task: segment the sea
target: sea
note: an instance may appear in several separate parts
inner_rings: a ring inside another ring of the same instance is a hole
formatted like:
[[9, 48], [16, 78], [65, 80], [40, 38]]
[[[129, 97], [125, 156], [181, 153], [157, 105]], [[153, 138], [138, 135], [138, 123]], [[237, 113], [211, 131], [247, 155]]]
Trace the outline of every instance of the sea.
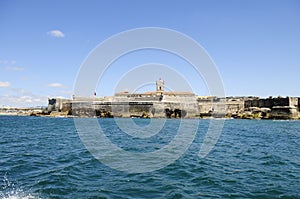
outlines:
[[[0, 116], [0, 198], [7, 199], [64, 198], [164, 198], [174, 199], [185, 198], [300, 198], [300, 120], [250, 120], [228, 119], [224, 120], [224, 126], [214, 146], [205, 157], [198, 156], [210, 124], [213, 119], [199, 119], [196, 132], [188, 132], [192, 129], [183, 126], [183, 131], [194, 136], [178, 157], [166, 165], [152, 170], [131, 170], [130, 160], [122, 159], [118, 163], [129, 170], [110, 167], [110, 163], [119, 158], [119, 154], [109, 150], [95, 152], [86, 143], [78, 132], [73, 118], [59, 118], [16, 116]], [[153, 153], [171, 144], [177, 133], [182, 121], [188, 122], [196, 120], [183, 119], [164, 119], [164, 126], [155, 134], [144, 137], [138, 137], [124, 133], [114, 118], [92, 118], [97, 121], [105, 138], [111, 141], [112, 145], [117, 146], [129, 154]], [[151, 119], [128, 118], [120, 119], [123, 125], [133, 128], [132, 122], [147, 131], [147, 126], [151, 124]], [[164, 155], [155, 157], [158, 162], [165, 162], [169, 156]], [[143, 166], [142, 160], [135, 160], [137, 166]], [[98, 158], [96, 154], [100, 155], [106, 154], [105, 158]], [[88, 125], [80, 131], [90, 129]], [[94, 144], [100, 143], [96, 139]], [[163, 119], [152, 119], [159, 121]]]

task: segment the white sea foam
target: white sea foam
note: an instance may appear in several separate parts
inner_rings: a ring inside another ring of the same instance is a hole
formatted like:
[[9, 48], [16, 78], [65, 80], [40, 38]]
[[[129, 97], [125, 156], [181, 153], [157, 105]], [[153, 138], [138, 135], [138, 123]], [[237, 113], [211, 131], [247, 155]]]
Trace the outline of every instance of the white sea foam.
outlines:
[[39, 197], [34, 196], [30, 194], [24, 192], [20, 190], [15, 190], [17, 191], [13, 190], [15, 191], [8, 192], [10, 193], [0, 194], [1, 198], [6, 199], [38, 199]]
[[26, 196], [12, 195], [6, 197], [3, 199], [34, 199], [37, 197], [31, 196], [30, 194]]
[[6, 174], [5, 173], [3, 180], [4, 186], [1, 187], [0, 194], [0, 198], [3, 199], [39, 199], [39, 197], [35, 196], [21, 189], [16, 187], [8, 178]]

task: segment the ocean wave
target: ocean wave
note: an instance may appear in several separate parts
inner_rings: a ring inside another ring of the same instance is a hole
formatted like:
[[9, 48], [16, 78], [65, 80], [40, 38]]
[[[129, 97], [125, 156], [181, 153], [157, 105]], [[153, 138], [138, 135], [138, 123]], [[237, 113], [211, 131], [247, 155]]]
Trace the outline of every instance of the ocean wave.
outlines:
[[28, 193], [28, 191], [24, 191], [22, 188], [18, 187], [12, 182], [8, 179], [7, 175], [5, 174], [3, 178], [3, 179], [0, 192], [0, 198], [3, 199], [39, 199], [41, 198], [35, 195], [37, 194]]

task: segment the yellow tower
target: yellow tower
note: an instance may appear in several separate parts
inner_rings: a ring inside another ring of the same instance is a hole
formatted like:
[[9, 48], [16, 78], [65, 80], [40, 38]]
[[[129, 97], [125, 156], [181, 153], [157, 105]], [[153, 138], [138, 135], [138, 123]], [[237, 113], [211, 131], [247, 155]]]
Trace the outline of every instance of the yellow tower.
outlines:
[[157, 95], [163, 95], [164, 91], [164, 80], [160, 79], [157, 81], [156, 82], [156, 91]]

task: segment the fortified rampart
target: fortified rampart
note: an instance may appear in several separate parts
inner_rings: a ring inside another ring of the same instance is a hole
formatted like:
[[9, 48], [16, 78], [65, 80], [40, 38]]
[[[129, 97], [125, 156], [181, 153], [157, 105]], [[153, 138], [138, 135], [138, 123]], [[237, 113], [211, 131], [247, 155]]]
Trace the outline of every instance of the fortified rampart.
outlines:
[[163, 98], [150, 96], [149, 98], [144, 96], [140, 97], [128, 98], [123, 97], [95, 98], [94, 97], [88, 98], [60, 99], [61, 98], [49, 99], [48, 111], [56, 113], [62, 112], [69, 115], [90, 117], [94, 116], [99, 117], [143, 117], [150, 118], [173, 117], [195, 118], [200, 117], [220, 117], [255, 118], [286, 119], [295, 119], [299, 118], [299, 98], [291, 97], [281, 98], [283, 97], [262, 99], [250, 97], [228, 97], [224, 98], [210, 97], [200, 97], [188, 95], [173, 96], [175, 95], [166, 97], [164, 95]]
[[197, 96], [193, 93], [189, 92], [168, 92], [164, 91], [164, 82], [160, 80], [157, 83], [157, 92], [136, 93], [132, 94], [127, 92], [117, 93], [113, 96], [101, 98], [95, 97], [87, 97], [73, 96], [73, 99], [65, 99], [57, 98], [49, 99], [48, 112], [54, 115], [60, 115], [60, 113], [76, 116], [93, 117], [129, 117], [158, 118], [167, 117], [172, 118], [181, 117], [185, 118], [216, 117], [252, 118], [279, 119], [299, 119], [299, 114], [300, 100], [296, 97], [280, 97], [263, 99], [256, 97], [226, 97], [222, 98], [211, 96]]
[[275, 106], [291, 106], [298, 107], [298, 98], [294, 97], [284, 97], [286, 98], [280, 97], [275, 98], [271, 97], [268, 97], [270, 98], [262, 99], [257, 99], [249, 100], [245, 101], [245, 108], [256, 107], [263, 108], [270, 108], [270, 109], [274, 107]]
[[286, 98], [280, 97], [274, 98], [272, 97], [268, 97], [270, 98], [262, 99], [257, 99], [246, 101], [245, 102], [245, 109], [248, 110], [252, 110], [256, 107], [256, 113], [260, 111], [263, 116], [267, 118], [274, 119], [298, 119], [299, 117], [299, 101], [300, 101], [298, 97], [284, 97]]

